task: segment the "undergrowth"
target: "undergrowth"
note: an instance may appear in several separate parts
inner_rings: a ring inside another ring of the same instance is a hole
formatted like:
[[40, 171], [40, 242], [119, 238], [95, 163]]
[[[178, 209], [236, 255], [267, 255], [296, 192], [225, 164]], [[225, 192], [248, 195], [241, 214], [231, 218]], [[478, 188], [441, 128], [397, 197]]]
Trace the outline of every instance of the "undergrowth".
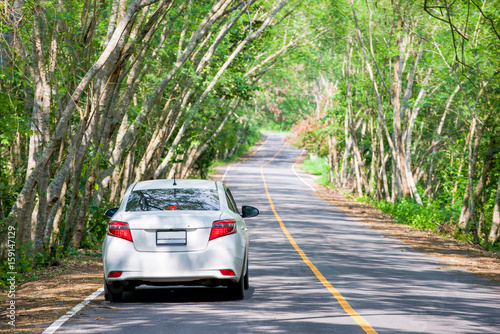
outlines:
[[320, 176], [316, 181], [318, 183], [324, 186], [329, 186], [329, 169], [328, 164], [325, 158], [318, 157], [314, 156], [309, 156], [305, 161], [304, 159], [303, 165], [301, 169], [307, 172], [307, 173]]
[[[389, 214], [397, 223], [408, 225], [421, 230], [429, 230], [434, 231], [439, 234], [449, 236], [455, 239], [473, 244], [477, 244], [473, 233], [461, 230], [456, 227], [456, 223], [460, 215], [460, 204], [451, 205], [447, 199], [438, 199], [434, 200], [424, 199], [422, 206], [413, 200], [401, 200], [395, 203], [383, 201], [378, 201], [365, 195], [358, 197], [344, 190], [344, 197], [357, 202], [368, 202], [383, 212]], [[316, 182], [324, 186], [333, 186], [329, 182], [329, 171], [327, 162], [325, 158], [313, 157], [309, 157], [304, 161], [302, 169], [307, 172], [314, 175], [320, 175], [320, 177]], [[497, 243], [493, 244], [483, 241], [479, 246], [484, 249], [498, 253], [500, 253], [500, 245]]]

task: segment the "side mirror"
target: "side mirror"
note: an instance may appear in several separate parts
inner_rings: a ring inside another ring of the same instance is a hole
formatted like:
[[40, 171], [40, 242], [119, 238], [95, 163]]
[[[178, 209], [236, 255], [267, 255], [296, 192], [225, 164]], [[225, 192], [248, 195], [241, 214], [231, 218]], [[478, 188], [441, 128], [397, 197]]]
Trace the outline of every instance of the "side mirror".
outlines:
[[245, 218], [255, 217], [255, 216], [259, 215], [259, 211], [257, 208], [250, 206], [242, 206], [242, 217]]
[[118, 208], [114, 208], [107, 210], [104, 215], [106, 217], [110, 219], [113, 217], [118, 210]]

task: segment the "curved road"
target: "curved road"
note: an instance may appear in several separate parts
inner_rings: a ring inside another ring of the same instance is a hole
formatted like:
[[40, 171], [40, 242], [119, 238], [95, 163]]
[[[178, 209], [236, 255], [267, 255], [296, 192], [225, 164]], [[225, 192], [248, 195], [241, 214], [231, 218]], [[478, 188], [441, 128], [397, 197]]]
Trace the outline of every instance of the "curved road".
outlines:
[[252, 333], [500, 333], [500, 287], [469, 273], [445, 265], [437, 258], [420, 253], [347, 215], [330, 203], [317, 197], [311, 189], [312, 179], [305, 173], [295, 170], [293, 164], [300, 152], [284, 143], [282, 134], [268, 134], [265, 142], [251, 159], [230, 167], [224, 177], [239, 206], [246, 204], [258, 207], [262, 213], [259, 217], [246, 220], [251, 236], [250, 265], [250, 286], [243, 301], [226, 301], [220, 289], [139, 287], [135, 292], [126, 294], [124, 303], [108, 304], [101, 295], [58, 328], [57, 333]]

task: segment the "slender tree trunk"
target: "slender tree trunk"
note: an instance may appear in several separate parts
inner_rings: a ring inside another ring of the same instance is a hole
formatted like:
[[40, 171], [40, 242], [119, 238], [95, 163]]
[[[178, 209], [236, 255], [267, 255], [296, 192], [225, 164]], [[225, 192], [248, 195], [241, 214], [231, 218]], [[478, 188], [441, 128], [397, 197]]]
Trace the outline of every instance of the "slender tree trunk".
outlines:
[[357, 156], [358, 155], [355, 155], [352, 160], [354, 168], [355, 178], [355, 183], [354, 188], [356, 188], [357, 194], [360, 198], [361, 197], [363, 196], [362, 185], [362, 179], [360, 175], [360, 169], [361, 171], [360, 162]]
[[242, 99], [240, 98], [235, 104], [235, 105], [227, 114], [222, 120], [219, 125], [217, 129], [214, 130], [209, 138], [205, 140], [203, 145], [200, 145], [196, 147], [193, 153], [189, 155], [189, 157], [186, 162], [185, 166], [181, 174], [181, 177], [186, 178], [191, 168], [196, 161], [209, 147], [209, 146], [213, 141], [221, 132], [224, 126], [235, 110], [240, 104]]
[[474, 215], [476, 210], [476, 207], [478, 203], [485, 186], [486, 180], [487, 175], [491, 169], [492, 165], [492, 161], [488, 159], [483, 165], [480, 177], [472, 195], [470, 199], [470, 203], [465, 210], [464, 215], [464, 220], [467, 224], [471, 222], [468, 230], [473, 232], [474, 236], [474, 242], [479, 243], [478, 235], [477, 232], [479, 228], [479, 224], [476, 228], [476, 219]]
[[[40, 6], [36, 6], [37, 15], [34, 19], [33, 40], [33, 53], [36, 64], [32, 71], [35, 81], [35, 94], [33, 116], [36, 121], [35, 128], [35, 139], [34, 144], [35, 148], [33, 152], [34, 156], [32, 158], [34, 162], [33, 169], [38, 162], [38, 157], [50, 139], [50, 127], [51, 89], [48, 80], [44, 60], [45, 56], [44, 43], [42, 36], [40, 17], [43, 8]], [[37, 209], [37, 214], [32, 227], [34, 234], [33, 253], [36, 254], [42, 253], [44, 248], [44, 233], [47, 220], [47, 199], [46, 195], [48, 185], [50, 165], [40, 173], [37, 183], [38, 199]], [[32, 171], [28, 170], [27, 180]]]
[[490, 110], [487, 116], [483, 121], [483, 124], [476, 135], [476, 127], [477, 119], [475, 112], [478, 102], [486, 86], [483, 86], [478, 94], [476, 98], [476, 104], [474, 107], [472, 115], [471, 134], [471, 138], [469, 142], [468, 152], [468, 179], [466, 192], [463, 200], [461, 213], [458, 224], [459, 228], [465, 230], [468, 228], [469, 220], [474, 217], [470, 213], [474, 212], [475, 199], [473, 197], [473, 181], [476, 171], [477, 160], [479, 151], [479, 147], [490, 116], [493, 110]]
[[348, 165], [349, 157], [352, 145], [352, 134], [349, 129], [349, 124], [352, 112], [352, 101], [351, 80], [350, 76], [351, 70], [351, 59], [353, 50], [352, 45], [352, 41], [349, 37], [348, 43], [347, 56], [344, 63], [345, 69], [346, 88], [347, 102], [344, 123], [345, 144], [345, 148], [342, 161], [341, 178], [341, 184], [343, 188], [347, 188], [348, 174], [349, 170]]
[[355, 130], [351, 127], [351, 132], [353, 137], [352, 141], [352, 145], [354, 156], [356, 160], [355, 164], [356, 168], [356, 175], [358, 182], [358, 192], [359, 196], [363, 195], [361, 188], [362, 184], [363, 185], [367, 194], [370, 195], [371, 193], [370, 187], [365, 171], [364, 173], [364, 168], [365, 168], [361, 154], [358, 145], [357, 139], [355, 135]]
[[392, 103], [393, 107], [393, 134], [397, 160], [395, 162], [397, 177], [402, 182], [398, 182], [403, 197], [406, 198], [410, 197], [411, 193], [407, 177], [406, 158], [404, 153], [404, 149], [401, 124], [402, 124], [401, 112], [402, 108], [401, 101], [401, 84], [403, 71], [402, 67], [403, 55], [405, 44], [401, 36], [401, 23], [399, 19], [396, 41], [397, 45], [401, 52], [395, 57], [394, 66], [393, 88], [392, 95], [393, 99]]
[[73, 234], [72, 243], [73, 248], [77, 249], [79, 248], [85, 231], [86, 221], [86, 216], [88, 211], [93, 185], [94, 187], [95, 177], [91, 176], [86, 183], [84, 195], [82, 199], [82, 203], [81, 203], [77, 222], [76, 223], [75, 229]]
[[441, 135], [444, 126], [445, 120], [451, 104], [456, 94], [460, 88], [460, 85], [457, 85], [455, 89], [452, 93], [447, 100], [442, 117], [441, 116], [440, 122], [436, 131], [436, 135], [433, 138], [431, 145], [433, 147], [432, 152], [432, 156], [431, 154], [430, 160], [427, 186], [424, 195], [429, 196], [432, 186], [432, 182], [434, 167], [434, 161], [437, 151], [436, 146], [440, 140], [439, 136]]
[[179, 143], [183, 136], [186, 129], [190, 122], [194, 112], [197, 112], [197, 109], [213, 89], [225, 71], [241, 51], [242, 51], [246, 44], [258, 37], [259, 37], [271, 22], [280, 9], [284, 7], [288, 2], [288, 0], [283, 0], [273, 9], [268, 13], [266, 18], [258, 30], [250, 34], [243, 40], [239, 43], [231, 54], [220, 68], [216, 74], [188, 113], [186, 119], [177, 134], [166, 158], [162, 162], [156, 170], [154, 174], [155, 179], [160, 177], [169, 162], [171, 157], [173, 154], [173, 150]]
[[493, 243], [500, 241], [500, 173], [499, 175], [498, 185], [497, 188], [495, 202], [493, 212], [491, 229], [488, 238], [488, 242]]
[[[370, 148], [371, 154], [370, 171], [370, 175], [368, 183], [369, 187], [369, 194], [378, 193], [379, 187], [376, 186], [377, 170], [378, 163], [380, 162], [380, 157], [377, 151], [377, 138], [374, 133], [374, 119], [370, 117], [369, 123], [370, 127], [370, 132], [371, 144]], [[370, 115], [372, 117], [371, 113], [370, 111]]]
[[0, 68], [7, 68], [8, 65], [12, 63], [12, 62], [15, 57], [16, 50], [19, 51], [19, 33], [18, 28], [21, 24], [24, 14], [23, 8], [27, 0], [14, 0], [9, 13], [8, 8], [4, 8], [7, 14], [5, 18], [8, 23], [8, 27], [5, 31], [1, 33], [1, 39], [4, 43], [0, 48]]
[[[377, 103], [377, 110], [379, 126], [379, 140], [381, 147], [381, 157], [384, 153], [382, 131], [383, 129], [390, 147], [394, 163], [398, 162], [398, 157], [395, 145], [388, 130], [383, 111], [382, 102], [377, 83], [376, 83], [371, 64], [368, 58], [362, 35], [359, 26], [353, 0], [351, 4], [358, 38], [365, 61], [366, 65], [366, 69], [370, 77], [375, 94]], [[392, 186], [393, 188], [391, 201], [394, 202], [395, 198], [395, 188], [399, 192], [399, 186], [396, 186], [396, 183], [399, 183], [398, 179], [393, 172]], [[382, 176], [385, 177], [385, 184], [387, 184], [385, 168], [385, 163], [383, 163], [381, 168]], [[378, 73], [385, 87], [384, 79], [380, 71]], [[372, 56], [375, 58], [373, 51], [372, 47]], [[387, 196], [390, 194], [386, 191]], [[390, 91], [388, 90], [389, 94], [391, 95]], [[371, 34], [370, 39], [371, 41]]]
[[470, 143], [473, 131], [474, 130], [473, 126], [476, 123], [472, 122], [467, 136], [466, 139], [462, 154], [462, 159], [461, 157], [460, 162], [456, 177], [456, 182], [455, 180], [454, 188], [452, 194], [452, 206], [455, 204], [457, 191], [458, 191], [458, 186], [459, 184], [463, 166], [465, 161], [465, 153], [470, 145]]
[[339, 172], [339, 165], [337, 147], [338, 146], [337, 141], [335, 134], [331, 134], [329, 137], [329, 156], [328, 154], [329, 159], [330, 181], [331, 184], [335, 183], [336, 187], [338, 188], [341, 186]]
[[[423, 87], [419, 93], [417, 97], [409, 120], [405, 138], [406, 145], [405, 150], [406, 160], [405, 162], [407, 175], [406, 176], [412, 193], [416, 200], [418, 204], [423, 205], [422, 201], [419, 194], [412, 174], [411, 165], [411, 140], [412, 134], [416, 119], [420, 111], [419, 101], [423, 99], [427, 93], [427, 89], [426, 86], [430, 78], [432, 71], [430, 67], [427, 72], [427, 75], [423, 82]], [[417, 58], [420, 58], [423, 50], [422, 49]]]
[[58, 204], [53, 207], [50, 215], [45, 233], [46, 244], [49, 245], [55, 244], [58, 240], [59, 232], [59, 226], [65, 205], [66, 196], [67, 188], [67, 182], [64, 183], [61, 193], [61, 200], [56, 203]]

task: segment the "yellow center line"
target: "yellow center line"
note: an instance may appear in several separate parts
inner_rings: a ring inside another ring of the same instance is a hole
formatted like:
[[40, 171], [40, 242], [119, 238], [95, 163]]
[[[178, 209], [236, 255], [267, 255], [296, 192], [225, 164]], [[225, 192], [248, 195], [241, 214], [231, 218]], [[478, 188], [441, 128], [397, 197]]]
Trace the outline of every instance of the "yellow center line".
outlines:
[[276, 158], [276, 157], [282, 150], [286, 146], [286, 142], [275, 155], [274, 157], [260, 167], [261, 174], [264, 184], [265, 190], [273, 212], [281, 227], [284, 233], [293, 247], [299, 254], [302, 259], [326, 288], [336, 299], [345, 312], [354, 319], [359, 326], [367, 333], [372, 334], [377, 334], [377, 332], [370, 326], [366, 320], [355, 311], [337, 289], [332, 286], [329, 282], [311, 261], [297, 244], [294, 239], [288, 231], [278, 213], [277, 212], [268, 190], [267, 183], [264, 174], [264, 167]]

